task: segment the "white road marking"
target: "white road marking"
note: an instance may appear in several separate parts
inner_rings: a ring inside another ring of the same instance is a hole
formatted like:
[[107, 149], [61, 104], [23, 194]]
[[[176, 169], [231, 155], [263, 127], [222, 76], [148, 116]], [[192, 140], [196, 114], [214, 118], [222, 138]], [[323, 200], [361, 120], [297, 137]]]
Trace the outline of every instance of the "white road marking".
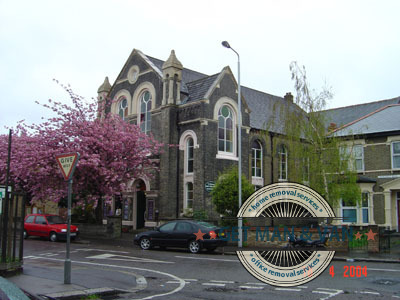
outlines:
[[380, 295], [380, 293], [376, 292], [362, 291], [356, 291], [356, 293], [363, 294], [367, 294]]
[[[115, 265], [96, 263], [77, 261], [73, 260], [75, 261], [71, 261], [71, 263], [84, 264], [88, 265], [101, 266], [115, 268], [119, 268], [137, 270], [148, 272], [151, 272], [159, 274], [170, 277], [175, 280], [179, 282], [179, 286], [173, 290], [172, 291], [160, 294], [153, 295], [143, 298], [139, 299], [141, 300], [145, 300], [152, 299], [157, 297], [161, 297], [171, 295], [176, 293], [183, 289], [185, 285], [185, 281], [182, 279], [172, 274], [156, 270], [126, 266]], [[36, 257], [32, 259], [36, 259], [51, 260], [56, 261], [63, 262], [65, 261], [61, 259], [51, 258], [40, 257]]]
[[182, 279], [185, 281], [198, 281], [198, 279]]
[[343, 293], [343, 290], [339, 290], [323, 288], [316, 288], [321, 291], [312, 291], [312, 293], [316, 293], [328, 295], [325, 297], [319, 299], [321, 300], [325, 300], [333, 297]]
[[259, 283], [247, 282], [249, 283], [244, 283], [248, 285], [248, 284], [253, 285], [257, 285], [268, 286], [268, 284], [263, 283]]
[[395, 298], [400, 298], [400, 296], [393, 295], [392, 297]]
[[261, 286], [239, 286], [239, 288], [244, 289], [255, 289], [260, 290], [265, 288]]
[[210, 280], [210, 282], [221, 283], [232, 284], [236, 282], [233, 281], [228, 281], [214, 280]]
[[309, 288], [306, 286], [297, 286], [297, 288], [305, 289]]
[[79, 251], [95, 251], [108, 252], [115, 253], [128, 254], [131, 252], [121, 251], [110, 250], [100, 249], [93, 249], [82, 248], [78, 249], [75, 250]]
[[298, 291], [296, 292], [301, 291], [301, 289], [293, 288], [275, 288], [275, 290], [280, 291]]
[[166, 284], [178, 284], [181, 282], [177, 281], [167, 281]]
[[114, 254], [104, 253], [106, 254], [102, 254], [93, 256], [85, 257], [88, 259], [106, 259], [124, 261], [129, 261], [133, 262], [133, 261], [137, 262], [152, 263], [175, 263], [173, 262], [163, 261], [150, 259], [137, 257], [131, 256], [126, 256]]
[[202, 285], [207, 286], [214, 286], [225, 287], [225, 284], [221, 283], [202, 283]]
[[381, 271], [396, 272], [400, 272], [400, 270], [392, 269], [380, 269], [372, 268], [368, 268], [367, 271]]
[[216, 261], [233, 262], [239, 262], [239, 260], [220, 259], [208, 258], [193, 257], [185, 256], [174, 256], [177, 258], [193, 259], [196, 260], [205, 260]]

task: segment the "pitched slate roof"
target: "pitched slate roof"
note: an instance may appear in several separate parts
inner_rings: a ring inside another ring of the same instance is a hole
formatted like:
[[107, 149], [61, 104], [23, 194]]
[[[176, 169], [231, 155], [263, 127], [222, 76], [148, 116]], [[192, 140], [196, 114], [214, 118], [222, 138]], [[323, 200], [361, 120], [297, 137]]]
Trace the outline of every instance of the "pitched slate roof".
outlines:
[[388, 105], [395, 104], [400, 104], [400, 97], [391, 99], [383, 100], [367, 103], [332, 109], [326, 110], [324, 111], [326, 118], [327, 128], [330, 123], [335, 123], [337, 127], [340, 127], [369, 114], [379, 109]]
[[373, 112], [338, 129], [335, 133], [336, 136], [346, 136], [356, 134], [367, 134], [387, 132], [396, 131], [400, 131], [400, 104], [393, 104], [381, 108]]
[[188, 98], [183, 102], [186, 103], [192, 101], [194, 101], [204, 99], [204, 97], [207, 92], [215, 81], [219, 75], [221, 73], [218, 73], [213, 75], [202, 78], [198, 80], [187, 83], [186, 85], [188, 89]]
[[250, 126], [255, 129], [260, 129], [267, 130], [277, 133], [283, 133], [283, 122], [281, 119], [280, 109], [280, 105], [290, 105], [292, 109], [296, 106], [292, 103], [290, 103], [281, 97], [276, 96], [269, 94], [253, 89], [246, 87], [242, 87], [242, 91], [243, 95], [246, 100], [251, 111], [250, 118]]
[[[279, 108], [279, 104], [286, 104], [287, 102], [283, 98], [242, 86], [242, 93], [251, 111], [250, 116], [250, 127], [257, 129], [266, 129], [278, 133], [283, 133], [283, 123], [277, 112]], [[182, 71], [182, 80], [181, 91], [189, 96], [183, 99], [183, 104], [192, 101], [204, 99], [204, 96], [215, 81], [220, 73], [209, 76], [199, 72], [184, 68]], [[164, 61], [146, 55], [153, 64], [161, 71]], [[268, 121], [275, 117], [273, 124], [269, 126]], [[296, 105], [290, 104], [294, 110], [299, 108]]]

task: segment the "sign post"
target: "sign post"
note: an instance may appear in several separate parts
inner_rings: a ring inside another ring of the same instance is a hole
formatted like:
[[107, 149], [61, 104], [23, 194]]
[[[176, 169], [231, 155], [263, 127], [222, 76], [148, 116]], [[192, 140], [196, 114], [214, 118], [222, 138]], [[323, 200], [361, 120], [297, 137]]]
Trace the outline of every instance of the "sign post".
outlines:
[[71, 209], [72, 187], [72, 182], [73, 182], [72, 178], [75, 168], [80, 156], [80, 155], [77, 151], [76, 153], [72, 153], [57, 155], [56, 158], [58, 164], [65, 180], [68, 181], [68, 204], [67, 227], [67, 236], [66, 253], [66, 257], [64, 265], [64, 284], [71, 284], [71, 271], [70, 248], [70, 238], [71, 216]]

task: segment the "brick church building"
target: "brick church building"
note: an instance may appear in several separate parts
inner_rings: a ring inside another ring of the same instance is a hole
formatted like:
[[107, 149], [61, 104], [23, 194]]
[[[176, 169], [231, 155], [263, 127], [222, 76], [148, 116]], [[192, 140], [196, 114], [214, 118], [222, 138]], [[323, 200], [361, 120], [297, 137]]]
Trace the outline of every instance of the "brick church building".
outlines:
[[[128, 122], [140, 124], [141, 130], [147, 133], [151, 132], [158, 141], [179, 146], [169, 148], [157, 158], [160, 168], [160, 172], [149, 178], [138, 178], [129, 183], [129, 188], [108, 207], [104, 208], [105, 215], [110, 211], [122, 216], [123, 224], [135, 228], [155, 226], [157, 221], [162, 221], [184, 217], [191, 217], [194, 211], [205, 211], [211, 220], [220, 217], [213, 208], [210, 191], [219, 174], [229, 167], [238, 165], [238, 129], [242, 132], [242, 172], [253, 185], [259, 187], [288, 178], [287, 157], [287, 150], [281, 138], [281, 126], [267, 126], [275, 104], [294, 105], [292, 95], [288, 93], [285, 97], [275, 96], [242, 86], [242, 100], [240, 109], [237, 104], [238, 86], [230, 67], [225, 67], [216, 74], [208, 75], [184, 68], [173, 50], [167, 60], [163, 61], [146, 55], [139, 50], [134, 49], [112, 86], [107, 77], [98, 90], [98, 102], [113, 99], [110, 112], [118, 114]], [[239, 108], [242, 114], [242, 123], [238, 125], [238, 114]]]

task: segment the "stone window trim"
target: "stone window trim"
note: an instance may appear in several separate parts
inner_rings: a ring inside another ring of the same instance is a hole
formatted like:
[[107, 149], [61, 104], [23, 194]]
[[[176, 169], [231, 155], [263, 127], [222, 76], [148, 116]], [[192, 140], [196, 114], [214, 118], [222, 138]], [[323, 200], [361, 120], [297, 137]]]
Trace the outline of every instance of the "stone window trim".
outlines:
[[143, 82], [137, 87], [132, 96], [131, 101], [131, 109], [130, 113], [137, 116], [138, 123], [140, 120], [140, 107], [141, 103], [140, 102], [142, 94], [147, 90], [150, 92], [151, 97], [152, 101], [151, 106], [151, 113], [156, 107], [156, 96], [157, 96], [155, 88], [153, 84], [149, 82]]
[[126, 99], [127, 100], [128, 108], [128, 117], [131, 113], [131, 104], [130, 106], [131, 100], [131, 96], [130, 92], [124, 89], [117, 92], [114, 97], [111, 106], [111, 112], [114, 114], [118, 115], [119, 113], [119, 106], [122, 99]]
[[187, 139], [191, 137], [193, 140], [194, 145], [194, 149], [198, 149], [199, 147], [198, 141], [196, 133], [192, 130], [187, 130], [183, 132], [180, 138], [179, 145], [179, 150], [183, 150], [183, 152], [186, 148], [186, 145]]
[[238, 132], [237, 130], [238, 126], [238, 107], [236, 102], [232, 99], [228, 97], [221, 97], [216, 103], [214, 107], [213, 118], [218, 124], [219, 118], [219, 114], [220, 110], [223, 106], [227, 106], [230, 110], [232, 114], [232, 123], [233, 135], [232, 146], [233, 150], [232, 152], [220, 151], [219, 149], [218, 134], [217, 130], [217, 152], [216, 159], [238, 160], [237, 138]]
[[[138, 110], [137, 123], [140, 127], [142, 132], [146, 133], [146, 134], [151, 131], [151, 107], [154, 101], [150, 92], [146, 89], [145, 88], [140, 95], [139, 100], [139, 104], [140, 108]], [[151, 104], [150, 108], [149, 110], [148, 104]], [[144, 108], [143, 106], [144, 103]]]
[[391, 144], [391, 166], [392, 170], [400, 170], [400, 149], [399, 151], [400, 145], [400, 140], [396, 141], [392, 141]]
[[281, 181], [287, 181], [288, 179], [288, 153], [287, 146], [284, 144], [280, 144], [278, 147], [278, 180]]

